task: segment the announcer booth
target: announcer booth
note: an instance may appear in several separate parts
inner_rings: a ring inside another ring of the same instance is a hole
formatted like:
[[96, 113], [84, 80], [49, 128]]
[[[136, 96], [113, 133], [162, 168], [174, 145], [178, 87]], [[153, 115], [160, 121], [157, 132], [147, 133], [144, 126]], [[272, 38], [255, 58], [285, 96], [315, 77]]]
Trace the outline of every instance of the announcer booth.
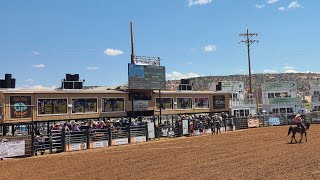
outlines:
[[286, 114], [290, 114], [295, 112], [299, 112], [300, 109], [301, 111], [302, 105], [302, 98], [298, 95], [297, 90], [297, 86], [296, 82], [292, 81], [287, 81], [289, 82], [267, 82], [263, 84], [262, 89], [262, 98], [264, 106], [264, 110], [268, 112], [268, 113], [277, 114], [281, 113]]

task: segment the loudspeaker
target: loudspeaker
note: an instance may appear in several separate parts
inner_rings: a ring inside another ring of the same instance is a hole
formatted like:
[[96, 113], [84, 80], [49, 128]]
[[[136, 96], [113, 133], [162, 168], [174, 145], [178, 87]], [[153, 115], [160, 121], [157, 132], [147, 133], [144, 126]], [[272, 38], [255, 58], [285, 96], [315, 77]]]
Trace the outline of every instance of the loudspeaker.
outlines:
[[5, 74], [5, 80], [10, 80], [12, 78], [12, 74]]
[[71, 76], [71, 74], [66, 74], [66, 81], [72, 81]]
[[81, 82], [73, 82], [74, 84], [74, 89], [83, 89], [83, 83]]
[[0, 80], [0, 88], [6, 88], [6, 81], [4, 80]]
[[187, 90], [186, 85], [179, 85], [179, 90]]
[[11, 79], [11, 83], [10, 88], [15, 88], [16, 83], [16, 79]]
[[9, 80], [5, 80], [6, 82], [6, 88], [11, 88], [11, 79]]
[[190, 83], [189, 79], [181, 79], [180, 83], [183, 84], [190, 84]]
[[63, 89], [73, 89], [73, 82], [63, 82]]
[[79, 81], [79, 74], [74, 74], [73, 77], [73, 81]]

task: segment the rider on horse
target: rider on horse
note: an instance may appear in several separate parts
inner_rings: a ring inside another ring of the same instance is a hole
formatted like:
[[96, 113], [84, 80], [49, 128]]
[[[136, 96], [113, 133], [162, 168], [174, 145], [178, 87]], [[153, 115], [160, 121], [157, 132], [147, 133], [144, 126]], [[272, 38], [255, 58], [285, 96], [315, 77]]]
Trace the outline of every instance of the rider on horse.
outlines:
[[297, 114], [294, 118], [295, 122], [297, 126], [297, 127], [301, 128], [301, 129], [306, 131], [307, 129], [303, 121], [303, 119], [302, 119], [300, 114]]

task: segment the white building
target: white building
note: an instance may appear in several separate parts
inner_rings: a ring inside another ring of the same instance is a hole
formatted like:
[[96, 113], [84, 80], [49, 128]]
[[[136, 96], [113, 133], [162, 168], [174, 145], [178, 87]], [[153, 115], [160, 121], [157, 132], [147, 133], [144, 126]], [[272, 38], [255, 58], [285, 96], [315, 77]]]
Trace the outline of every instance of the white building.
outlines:
[[247, 92], [245, 90], [244, 86], [244, 82], [238, 81], [223, 81], [218, 84], [221, 86], [221, 91], [224, 92], [231, 93], [230, 107], [231, 111], [231, 116], [244, 117], [250, 115], [256, 114], [256, 103], [255, 99], [251, 98], [248, 98]]
[[262, 97], [263, 107], [265, 111], [273, 113], [290, 113], [299, 112], [302, 108], [302, 99], [301, 97], [297, 95], [297, 85], [294, 81], [290, 81], [288, 82], [267, 82], [262, 85]]
[[320, 80], [309, 81], [310, 87], [311, 103], [311, 110], [314, 111], [320, 111]]

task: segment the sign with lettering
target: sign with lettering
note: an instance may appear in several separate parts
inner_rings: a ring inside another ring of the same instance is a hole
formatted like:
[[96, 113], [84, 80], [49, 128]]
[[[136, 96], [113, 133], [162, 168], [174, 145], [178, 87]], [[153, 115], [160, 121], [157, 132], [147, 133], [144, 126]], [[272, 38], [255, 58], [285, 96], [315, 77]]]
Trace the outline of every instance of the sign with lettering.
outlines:
[[25, 141], [23, 140], [19, 141], [16, 141], [0, 142], [0, 158], [9, 157], [14, 157], [21, 156], [25, 155]]
[[135, 111], [143, 111], [148, 110], [148, 100], [134, 100], [133, 102], [133, 106]]
[[145, 66], [132, 64], [128, 64], [128, 73], [129, 89], [148, 89], [153, 90], [151, 89], [158, 90], [158, 89], [162, 90], [166, 89], [165, 71], [165, 67], [163, 66]]
[[275, 90], [285, 90], [296, 89], [297, 87], [296, 83], [294, 82], [268, 82], [264, 84], [264, 90], [270, 91]]
[[31, 116], [31, 96], [10, 96], [10, 112], [11, 118], [30, 118]]

